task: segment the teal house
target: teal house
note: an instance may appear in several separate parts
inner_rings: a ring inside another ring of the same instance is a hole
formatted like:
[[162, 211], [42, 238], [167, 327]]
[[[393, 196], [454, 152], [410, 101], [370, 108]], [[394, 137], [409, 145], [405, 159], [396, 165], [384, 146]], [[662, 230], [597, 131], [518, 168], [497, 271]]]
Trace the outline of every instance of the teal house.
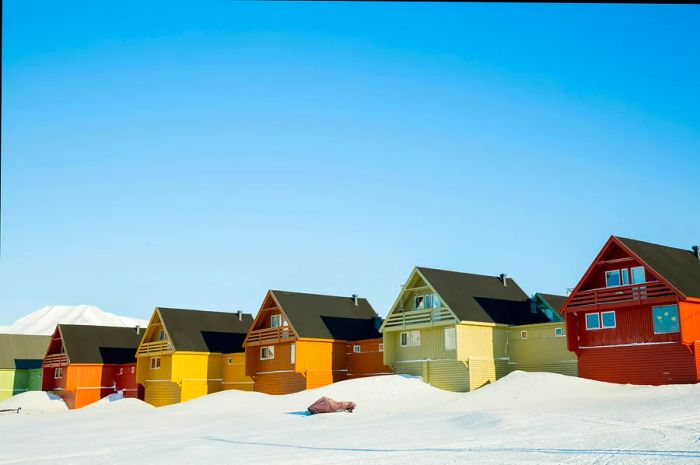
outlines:
[[42, 362], [48, 347], [50, 336], [45, 336], [10, 334], [0, 334], [0, 402], [14, 395], [33, 390], [41, 390], [42, 384]]

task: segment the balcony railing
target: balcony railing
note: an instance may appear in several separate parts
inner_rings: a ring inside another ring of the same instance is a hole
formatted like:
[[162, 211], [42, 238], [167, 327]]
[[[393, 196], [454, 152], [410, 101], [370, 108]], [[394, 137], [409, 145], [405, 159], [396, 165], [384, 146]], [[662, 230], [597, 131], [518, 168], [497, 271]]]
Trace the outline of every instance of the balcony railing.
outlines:
[[394, 313], [388, 317], [384, 325], [384, 330], [405, 328], [410, 326], [423, 325], [439, 325], [454, 322], [454, 318], [450, 310], [446, 307], [439, 307], [441, 308], [427, 309], [409, 310], [399, 311]]
[[297, 337], [288, 325], [275, 328], [268, 328], [250, 331], [247, 337], [246, 345], [258, 345], [275, 343], [287, 341], [295, 339]]
[[64, 353], [58, 353], [56, 354], [51, 354], [46, 356], [43, 361], [42, 367], [47, 368], [53, 368], [67, 365], [68, 363], [67, 355]]
[[637, 302], [646, 301], [654, 299], [663, 299], [675, 296], [674, 292], [660, 282], [646, 282], [648, 283], [596, 289], [581, 291], [575, 294], [567, 306], [568, 309], [578, 309], [581, 307], [593, 306], [597, 307], [614, 304]]
[[166, 353], [170, 353], [174, 351], [174, 347], [169, 340], [160, 340], [158, 341], [150, 342], [141, 344], [137, 352], [137, 356], [161, 355]]

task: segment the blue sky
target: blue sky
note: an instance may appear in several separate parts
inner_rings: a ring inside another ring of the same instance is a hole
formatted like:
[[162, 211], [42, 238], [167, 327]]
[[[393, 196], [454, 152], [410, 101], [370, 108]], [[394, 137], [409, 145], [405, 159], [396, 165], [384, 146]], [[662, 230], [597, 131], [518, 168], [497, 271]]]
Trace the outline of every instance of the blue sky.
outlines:
[[385, 314], [414, 264], [486, 274], [509, 273], [525, 290], [561, 293], [575, 284], [610, 233], [686, 248], [700, 242], [700, 168], [700, 7], [666, 6], [279, 3], [191, 2], [6, 2], [3, 20], [2, 255], [0, 262], [0, 323], [7, 323], [44, 305], [89, 303], [115, 313], [146, 318], [155, 305], [256, 312], [268, 288], [368, 297], [380, 314]]

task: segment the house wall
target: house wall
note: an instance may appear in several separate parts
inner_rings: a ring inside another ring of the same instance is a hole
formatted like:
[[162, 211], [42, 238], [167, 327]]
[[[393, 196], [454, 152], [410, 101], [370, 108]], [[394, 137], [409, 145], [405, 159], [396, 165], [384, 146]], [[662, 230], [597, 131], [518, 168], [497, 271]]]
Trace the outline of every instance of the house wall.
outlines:
[[[565, 326], [563, 322], [545, 323], [508, 327], [508, 354], [510, 365], [510, 370], [537, 371], [557, 373], [572, 376], [578, 376], [578, 366], [576, 354], [567, 349], [566, 336], [556, 336], [554, 328], [562, 328], [565, 334]], [[521, 331], [527, 331], [527, 338], [522, 340]]]
[[238, 353], [222, 354], [222, 375], [223, 379], [222, 386], [223, 390], [235, 389], [240, 390], [252, 391], [254, 387], [254, 382], [252, 378], [246, 375], [246, 356], [244, 352]]
[[[391, 368], [384, 364], [383, 355], [383, 338], [372, 339], [350, 342], [346, 344], [345, 349], [347, 369], [347, 376], [352, 378], [391, 373]], [[354, 346], [360, 346], [360, 353], [354, 352]]]
[[679, 303], [679, 312], [681, 335], [682, 342], [686, 344], [694, 344], [695, 341], [700, 341], [700, 302], [683, 301]]
[[29, 391], [34, 391], [41, 390], [41, 376], [42, 370], [40, 369], [0, 369], [0, 400], [6, 399], [14, 395]]
[[384, 361], [386, 365], [391, 365], [398, 362], [403, 362], [419, 360], [457, 360], [457, 350], [445, 350], [444, 332], [445, 328], [454, 328], [455, 325], [437, 327], [416, 329], [412, 331], [420, 331], [420, 346], [413, 346], [401, 347], [400, 340], [400, 333], [413, 330], [409, 329], [402, 331], [390, 331], [384, 332]]

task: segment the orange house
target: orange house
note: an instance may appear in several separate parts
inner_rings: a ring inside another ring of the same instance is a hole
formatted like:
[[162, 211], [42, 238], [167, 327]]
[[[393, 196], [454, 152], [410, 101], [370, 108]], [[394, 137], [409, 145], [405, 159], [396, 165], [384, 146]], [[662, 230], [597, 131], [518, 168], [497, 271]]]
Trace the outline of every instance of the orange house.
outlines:
[[378, 330], [382, 322], [367, 300], [356, 296], [348, 297], [320, 295], [271, 290], [267, 294], [244, 343], [246, 354], [246, 374], [254, 380], [254, 390], [271, 394], [286, 394], [322, 386], [350, 378], [386, 374], [391, 370], [384, 365], [382, 337]]
[[136, 378], [136, 360], [135, 355], [141, 336], [138, 328], [59, 324], [52, 335], [47, 352], [42, 364], [43, 372], [42, 391], [51, 391], [61, 396], [70, 409], [80, 408], [113, 393], [122, 392], [125, 397], [138, 397]]

